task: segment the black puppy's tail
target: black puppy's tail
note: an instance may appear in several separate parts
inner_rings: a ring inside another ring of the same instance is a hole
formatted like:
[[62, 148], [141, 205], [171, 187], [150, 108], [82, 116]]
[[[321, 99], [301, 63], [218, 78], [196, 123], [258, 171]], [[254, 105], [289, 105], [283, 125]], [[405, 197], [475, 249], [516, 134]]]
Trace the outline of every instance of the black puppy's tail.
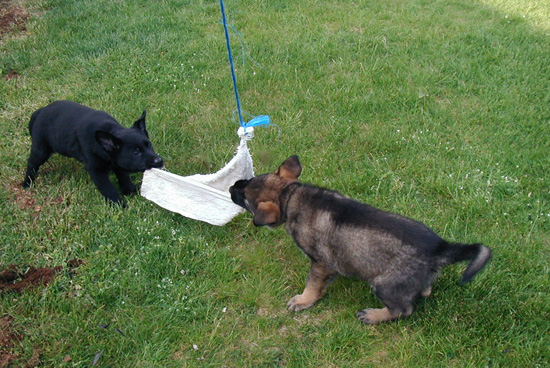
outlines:
[[34, 122], [42, 109], [41, 107], [40, 109], [36, 110], [31, 116], [28, 127], [29, 128], [29, 132], [32, 136], [32, 129]]
[[462, 284], [468, 283], [477, 273], [483, 269], [491, 257], [491, 249], [481, 244], [469, 244], [447, 243], [440, 255], [441, 256], [440, 260], [443, 265], [447, 265], [463, 261], [470, 261], [462, 276], [461, 283]]

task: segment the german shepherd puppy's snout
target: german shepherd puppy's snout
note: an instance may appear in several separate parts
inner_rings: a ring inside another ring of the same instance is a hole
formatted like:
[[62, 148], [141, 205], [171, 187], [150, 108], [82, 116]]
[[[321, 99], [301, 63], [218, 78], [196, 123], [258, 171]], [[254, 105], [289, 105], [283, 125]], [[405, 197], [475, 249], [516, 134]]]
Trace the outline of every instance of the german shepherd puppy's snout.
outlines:
[[121, 197], [109, 178], [110, 170], [115, 173], [123, 195], [136, 193], [138, 188], [131, 182], [130, 173], [141, 172], [153, 168], [161, 168], [164, 164], [162, 158], [154, 152], [147, 130], [145, 122], [146, 112], [144, 112], [131, 128], [124, 128], [114, 118], [104, 111], [95, 110], [71, 101], [57, 101], [36, 111], [32, 114], [29, 124], [29, 129], [32, 140], [31, 151], [28, 159], [26, 173], [22, 186], [28, 188], [37, 176], [40, 166], [46, 162], [53, 152], [81, 161], [98, 189], [106, 199], [115, 203], [122, 203]]
[[246, 186], [249, 182], [251, 180], [239, 180], [231, 187], [230, 188], [230, 192], [232, 201], [238, 205], [246, 209], [247, 209], [247, 206], [245, 202], [244, 191], [244, 190]]
[[309, 308], [324, 295], [326, 289], [336, 275], [356, 277], [368, 283], [385, 306], [380, 309], [367, 308], [358, 312], [357, 316], [363, 323], [374, 324], [412, 315], [413, 301], [418, 297], [430, 296], [432, 286], [441, 268], [452, 263], [468, 261], [468, 265], [462, 277], [462, 283], [468, 282], [484, 267], [491, 257], [491, 250], [484, 245], [451, 243], [443, 239], [425, 225], [406, 217], [384, 211], [346, 197], [336, 192], [297, 182], [302, 170], [298, 156], [291, 156], [273, 173], [260, 175], [248, 180], [237, 181], [230, 189], [232, 200], [253, 214], [253, 221], [256, 226], [277, 226], [284, 223], [286, 231], [292, 236], [298, 246], [310, 259], [311, 265], [304, 292], [291, 298], [287, 305], [289, 310], [298, 311]]

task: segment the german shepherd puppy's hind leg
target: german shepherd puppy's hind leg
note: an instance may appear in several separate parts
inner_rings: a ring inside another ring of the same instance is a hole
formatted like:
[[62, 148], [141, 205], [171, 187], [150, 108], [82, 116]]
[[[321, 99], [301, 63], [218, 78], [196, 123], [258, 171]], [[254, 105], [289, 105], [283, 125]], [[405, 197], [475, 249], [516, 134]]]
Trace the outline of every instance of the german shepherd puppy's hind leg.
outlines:
[[310, 308], [316, 302], [322, 298], [327, 288], [337, 274], [337, 272], [322, 264], [312, 261], [311, 267], [307, 278], [305, 288], [302, 294], [297, 295], [290, 299], [287, 305], [287, 309], [296, 312]]
[[[410, 316], [413, 311], [413, 301], [417, 293], [401, 294], [397, 293], [390, 288], [390, 290], [383, 290], [377, 289], [376, 293], [377, 297], [381, 300], [385, 307], [380, 309], [368, 308], [357, 312], [356, 317], [362, 322], [366, 324], [377, 324], [382, 322], [389, 321]], [[423, 293], [431, 290], [431, 288], [427, 288]]]
[[432, 289], [431, 285], [430, 287], [427, 288], [421, 292], [421, 296], [425, 298], [426, 298], [431, 295]]

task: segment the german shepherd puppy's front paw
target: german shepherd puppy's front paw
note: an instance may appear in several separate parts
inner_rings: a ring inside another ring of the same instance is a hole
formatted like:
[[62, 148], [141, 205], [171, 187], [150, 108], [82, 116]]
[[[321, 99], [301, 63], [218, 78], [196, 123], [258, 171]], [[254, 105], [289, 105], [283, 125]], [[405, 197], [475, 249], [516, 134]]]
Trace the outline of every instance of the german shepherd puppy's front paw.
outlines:
[[371, 325], [377, 324], [381, 322], [381, 320], [376, 315], [379, 310], [380, 309], [376, 309], [366, 308], [368, 309], [361, 310], [356, 313], [356, 317], [363, 323]]
[[304, 296], [303, 294], [299, 294], [290, 299], [288, 303], [287, 304], [287, 308], [288, 310], [296, 312], [304, 310], [310, 308], [314, 304], [316, 300], [312, 300], [305, 297]]
[[361, 310], [356, 313], [356, 317], [362, 322], [366, 324], [374, 325], [383, 322], [394, 320], [398, 318], [408, 316], [412, 313], [412, 309], [409, 310], [402, 313], [393, 313], [387, 308], [382, 308], [378, 309], [372, 308], [366, 308], [368, 309]]

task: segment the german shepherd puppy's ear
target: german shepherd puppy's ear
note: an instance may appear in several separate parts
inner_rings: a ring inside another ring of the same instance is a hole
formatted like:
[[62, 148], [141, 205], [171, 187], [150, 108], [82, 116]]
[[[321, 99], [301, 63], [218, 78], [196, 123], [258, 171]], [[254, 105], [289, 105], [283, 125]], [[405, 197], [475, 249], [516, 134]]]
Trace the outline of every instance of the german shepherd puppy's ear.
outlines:
[[279, 222], [280, 216], [280, 210], [278, 205], [272, 201], [268, 201], [264, 202], [260, 202], [257, 207], [256, 211], [254, 211], [254, 215], [253, 222], [255, 226], [275, 225]]
[[302, 169], [298, 156], [294, 155], [286, 159], [277, 170], [275, 173], [277, 175], [284, 179], [291, 181], [297, 181], [297, 180], [301, 173]]

